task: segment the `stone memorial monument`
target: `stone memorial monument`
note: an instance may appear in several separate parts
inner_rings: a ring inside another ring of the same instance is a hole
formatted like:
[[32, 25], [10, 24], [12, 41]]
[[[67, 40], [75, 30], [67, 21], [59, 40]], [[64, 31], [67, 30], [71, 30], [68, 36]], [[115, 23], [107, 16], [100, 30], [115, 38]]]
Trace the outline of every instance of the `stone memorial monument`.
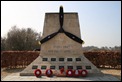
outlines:
[[101, 74], [101, 71], [86, 58], [83, 53], [82, 48], [83, 40], [81, 39], [80, 28], [78, 17], [78, 13], [74, 12], [69, 12], [71, 13], [65, 12], [64, 14], [63, 9], [63, 8], [61, 5], [59, 12], [60, 13], [46, 13], [45, 16], [43, 32], [42, 39], [40, 42], [41, 44], [41, 50], [39, 56], [19, 74], [22, 76], [27, 76], [34, 75], [34, 70], [39, 69], [41, 69], [43, 75], [44, 73], [45, 75], [45, 70], [48, 69], [52, 69], [54, 75], [58, 73], [60, 73], [60, 69], [63, 68], [64, 68], [65, 71], [70, 68], [71, 69], [75, 70], [76, 69], [84, 69], [88, 71], [88, 74]]

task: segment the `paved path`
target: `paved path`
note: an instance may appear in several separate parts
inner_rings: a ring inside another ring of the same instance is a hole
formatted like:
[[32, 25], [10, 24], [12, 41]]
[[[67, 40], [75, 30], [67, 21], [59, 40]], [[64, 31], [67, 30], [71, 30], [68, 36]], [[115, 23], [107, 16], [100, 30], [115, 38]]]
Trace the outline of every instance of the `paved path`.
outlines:
[[2, 79], [2, 81], [121, 81], [119, 79], [111, 75], [96, 76], [81, 77], [77, 78], [71, 77], [57, 77], [55, 76], [51, 77], [43, 76], [38, 78], [34, 76], [19, 76], [19, 73], [13, 73], [9, 75]]

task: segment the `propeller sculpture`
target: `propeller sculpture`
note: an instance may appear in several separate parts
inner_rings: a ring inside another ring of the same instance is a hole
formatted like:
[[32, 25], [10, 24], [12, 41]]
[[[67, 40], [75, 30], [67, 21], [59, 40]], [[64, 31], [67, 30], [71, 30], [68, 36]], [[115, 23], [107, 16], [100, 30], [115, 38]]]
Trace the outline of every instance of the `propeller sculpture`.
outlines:
[[60, 10], [59, 13], [60, 11], [59, 15], [60, 29], [56, 32], [47, 36], [48, 37], [43, 38], [40, 42], [42, 44], [46, 42], [55, 36], [59, 33], [65, 33], [65, 35], [66, 35], [73, 40], [81, 44], [83, 43], [83, 40], [82, 40], [76, 36], [68, 32], [63, 29], [63, 23], [64, 17], [63, 8], [64, 7], [60, 6]]

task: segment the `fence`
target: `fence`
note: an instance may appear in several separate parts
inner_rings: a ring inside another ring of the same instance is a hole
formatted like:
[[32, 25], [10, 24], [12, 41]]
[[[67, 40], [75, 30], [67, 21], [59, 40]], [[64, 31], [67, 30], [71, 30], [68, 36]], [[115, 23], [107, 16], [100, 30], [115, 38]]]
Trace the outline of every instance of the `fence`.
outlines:
[[[2, 52], [1, 53], [1, 67], [14, 68], [19, 68], [26, 67], [28, 65], [34, 60], [38, 57], [40, 52], [36, 51], [4, 51]], [[107, 66], [111, 68], [121, 68], [121, 52], [84, 52], [85, 57], [89, 59], [95, 66], [100, 67], [105, 67]]]

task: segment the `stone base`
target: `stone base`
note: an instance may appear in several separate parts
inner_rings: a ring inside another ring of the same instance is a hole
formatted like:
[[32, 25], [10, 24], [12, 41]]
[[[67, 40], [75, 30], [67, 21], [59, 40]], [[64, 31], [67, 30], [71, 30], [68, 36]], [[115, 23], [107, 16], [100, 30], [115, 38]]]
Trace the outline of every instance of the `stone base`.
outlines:
[[[54, 63], [48, 62], [42, 62], [42, 57], [40, 56], [38, 56], [34, 61], [23, 70], [20, 74], [20, 76], [34, 76], [34, 72], [36, 69], [32, 69], [33, 64], [34, 65], [37, 65], [39, 67], [37, 69], [41, 69], [41, 65], [45, 65], [49, 67], [46, 69], [49, 69], [50, 65], [54, 65], [58, 67], [55, 69], [56, 70], [52, 70], [54, 75], [59, 74], [60, 74], [60, 70], [59, 70], [58, 66], [61, 65], [64, 65], [65, 66], [65, 70], [64, 71], [68, 70], [67, 69], [67, 65], [69, 65], [67, 61], [65, 64], [65, 62], [62, 64], [63, 63], [54, 62], [56, 63], [52, 62]], [[89, 75], [93, 75], [92, 74], [96, 75], [100, 75], [103, 73], [95, 66], [83, 55], [81, 55], [82, 60], [80, 64], [80, 62], [78, 63], [75, 62], [71, 63], [70, 61], [70, 65], [74, 66], [74, 69], [73, 68], [73, 70], [77, 69], [75, 68], [77, 64], [78, 65], [82, 65], [80, 66], [84, 65], [83, 66], [87, 65], [91, 66], [91, 69], [86, 69], [87, 70]], [[46, 68], [45, 70], [41, 70], [43, 75], [45, 75]], [[86, 68], [82, 68], [84, 69]]]
[[[101, 73], [88, 73], [87, 77], [88, 76], [103, 76], [105, 74]], [[20, 76], [35, 76], [34, 73], [20, 73]], [[53, 74], [53, 76], [63, 77], [67, 75], [63, 74], [62, 75], [60, 74], [56, 75], [58, 74]], [[47, 76], [44, 74], [42, 74], [42, 76]]]

